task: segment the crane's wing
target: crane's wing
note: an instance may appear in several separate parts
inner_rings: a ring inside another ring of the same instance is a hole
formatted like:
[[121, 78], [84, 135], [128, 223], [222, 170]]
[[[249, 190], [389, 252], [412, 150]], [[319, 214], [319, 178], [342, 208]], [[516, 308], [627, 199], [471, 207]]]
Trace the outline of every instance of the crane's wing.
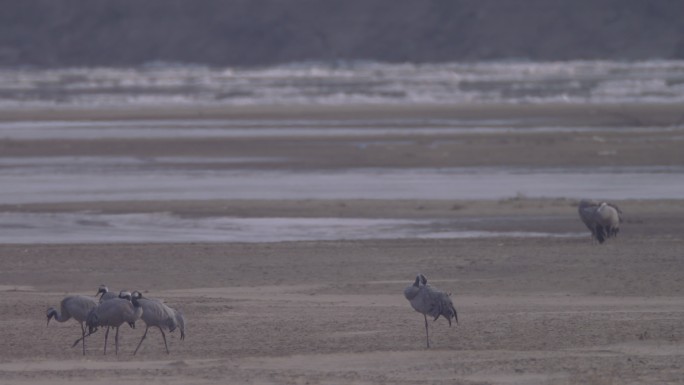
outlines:
[[578, 212], [581, 219], [588, 229], [594, 233], [595, 229], [595, 216], [598, 206], [596, 205], [586, 205], [578, 207]]

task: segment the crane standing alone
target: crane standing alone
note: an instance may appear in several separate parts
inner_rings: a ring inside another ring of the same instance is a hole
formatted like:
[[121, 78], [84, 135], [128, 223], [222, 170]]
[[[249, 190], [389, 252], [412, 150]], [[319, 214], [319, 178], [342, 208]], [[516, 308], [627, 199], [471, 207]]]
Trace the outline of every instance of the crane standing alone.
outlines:
[[154, 299], [144, 298], [139, 291], [134, 291], [131, 298], [134, 298], [142, 305], [143, 311], [141, 318], [146, 325], [146, 329], [134, 353], [136, 354], [147, 334], [149, 327], [158, 327], [162, 335], [167, 353], [170, 354], [165, 336], [164, 329], [173, 332], [176, 328], [180, 329], [180, 339], [184, 341], [185, 335], [185, 320], [183, 314], [179, 311], [172, 308], [166, 305], [162, 302]]
[[47, 311], [47, 326], [52, 318], [61, 323], [73, 318], [80, 324], [82, 331], [82, 337], [83, 355], [85, 355], [85, 328], [84, 323], [87, 319], [88, 314], [97, 306], [97, 302], [91, 297], [77, 295], [65, 297], [60, 304], [60, 311], [51, 306]]
[[416, 278], [413, 284], [404, 289], [404, 297], [409, 301], [414, 310], [424, 315], [426, 335], [427, 347], [430, 348], [430, 343], [429, 339], [427, 315], [434, 317], [434, 322], [441, 316], [447, 319], [451, 327], [451, 320], [453, 317], [458, 324], [458, 319], [456, 310], [450, 298], [450, 294], [438, 290], [438, 289], [427, 284], [427, 279], [423, 274], [419, 274]]
[[598, 202], [590, 200], [583, 200], [579, 202], [578, 210], [579, 216], [583, 222], [591, 232], [593, 237], [597, 239], [599, 243], [603, 243], [608, 238], [617, 236], [622, 220], [622, 211], [614, 204], [606, 202]]

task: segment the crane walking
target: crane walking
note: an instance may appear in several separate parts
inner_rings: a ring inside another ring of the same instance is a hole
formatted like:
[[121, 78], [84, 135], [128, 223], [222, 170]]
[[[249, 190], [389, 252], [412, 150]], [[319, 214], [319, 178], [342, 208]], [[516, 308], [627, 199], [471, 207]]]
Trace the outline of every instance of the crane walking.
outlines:
[[[122, 289], [117, 296], [107, 290], [105, 290], [99, 301], [101, 303], [104, 301], [106, 301], [117, 298], [123, 299], [128, 301], [132, 301], [131, 293]], [[92, 331], [78, 339], [72, 344], [72, 348], [76, 346], [79, 342], [92, 334], [97, 330], [95, 329]], [[135, 327], [134, 323], [128, 324], [133, 328]], [[108, 325], [106, 333], [108, 333], [110, 327]], [[104, 288], [107, 289], [103, 284], [100, 289]], [[98, 290], [98, 295], [100, 292]]]
[[116, 354], [118, 355], [118, 342], [119, 328], [123, 323], [127, 323], [134, 329], [135, 322], [140, 318], [143, 313], [142, 307], [135, 297], [131, 297], [131, 301], [121, 298], [117, 298], [104, 301], [92, 310], [87, 316], [86, 323], [89, 328], [89, 335], [95, 332], [98, 326], [108, 326], [107, 330], [105, 334], [104, 354], [106, 354], [109, 327], [116, 328], [115, 343]]
[[61, 323], [73, 318], [80, 324], [82, 331], [82, 338], [72, 345], [75, 346], [80, 341], [82, 341], [83, 355], [86, 355], [85, 344], [85, 328], [84, 323], [87, 319], [88, 315], [97, 305], [95, 298], [77, 295], [65, 297], [61, 302], [59, 311], [53, 307], [50, 307], [47, 311], [47, 326], [52, 318]]
[[143, 310], [141, 318], [146, 325], [146, 329], [134, 353], [136, 354], [147, 334], [150, 327], [155, 327], [159, 328], [163, 338], [167, 354], [170, 354], [164, 330], [171, 332], [178, 328], [180, 331], [180, 339], [184, 341], [185, 335], [185, 321], [183, 313], [168, 306], [159, 300], [146, 298], [138, 291], [132, 292], [132, 298], [136, 299], [141, 305]]

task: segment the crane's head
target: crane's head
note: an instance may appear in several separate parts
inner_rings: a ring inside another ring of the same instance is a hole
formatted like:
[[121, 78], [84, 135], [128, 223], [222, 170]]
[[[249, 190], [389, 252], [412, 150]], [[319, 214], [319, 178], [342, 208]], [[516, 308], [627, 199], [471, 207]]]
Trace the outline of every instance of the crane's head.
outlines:
[[132, 299], [132, 295], [130, 292], [122, 290], [120, 292], [118, 297], [122, 299], [127, 299], [125, 300], [131, 301]]
[[420, 283], [420, 275], [417, 275], [413, 285], [415, 287], [419, 287]]
[[185, 338], [185, 330], [184, 323], [185, 325], [185, 320], [183, 312], [179, 310], [175, 310], [175, 314], [176, 322], [180, 330], [180, 340], [184, 340]]
[[143, 298], [143, 295], [138, 291], [136, 290], [131, 293], [131, 300], [132, 304], [136, 307], [140, 306], [138, 300]]
[[97, 292], [95, 296], [99, 295], [103, 295], [109, 291], [108, 287], [106, 285], [102, 284], [103, 285], [100, 285]]
[[57, 318], [57, 311], [54, 307], [50, 307], [47, 311], [47, 322], [46, 326], [49, 325], [50, 320], [53, 318]]

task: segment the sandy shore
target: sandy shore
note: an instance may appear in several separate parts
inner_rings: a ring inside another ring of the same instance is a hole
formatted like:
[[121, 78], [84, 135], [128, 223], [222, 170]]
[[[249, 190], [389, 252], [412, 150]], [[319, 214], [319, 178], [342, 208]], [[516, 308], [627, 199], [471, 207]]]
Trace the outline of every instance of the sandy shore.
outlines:
[[[684, 202], [677, 200], [620, 200], [626, 219], [619, 237], [599, 246], [587, 238], [525, 238], [354, 240], [258, 243], [65, 244], [61, 245], [0, 244], [0, 334], [0, 384], [226, 383], [245, 384], [575, 384], [680, 383], [684, 377]], [[414, 156], [406, 156], [407, 148], [382, 147], [370, 158], [355, 157], [343, 139], [292, 141], [254, 140], [247, 142], [196, 141], [192, 147], [180, 141], [0, 141], [3, 156], [107, 155], [192, 154], [270, 155], [285, 154], [293, 160], [283, 167], [361, 167], [390, 165], [402, 167], [510, 164], [576, 166], [623, 165], [684, 165], [678, 133], [659, 132], [654, 134], [629, 132], [608, 135], [596, 141], [592, 134], [495, 135], [457, 138], [441, 158], [420, 142], [411, 144]], [[383, 200], [305, 201], [258, 200], [126, 202], [87, 202], [16, 205], [0, 205], [0, 212], [62, 212], [93, 211], [106, 213], [172, 212], [184, 216], [405, 218], [518, 217], [516, 228], [538, 232], [540, 215], [558, 232], [583, 232], [573, 200], [516, 198], [498, 201], [393, 201]], [[180, 341], [176, 332], [168, 336], [171, 353], [166, 355], [158, 330], [151, 330], [137, 357], [131, 355], [145, 328], [140, 321], [135, 329], [121, 328], [121, 354], [103, 356], [103, 332], [88, 339], [88, 356], [69, 346], [81, 333], [75, 322], [45, 324], [45, 310], [67, 294], [93, 295], [101, 282], [113, 289], [137, 289], [184, 311], [188, 321], [186, 341]], [[459, 313], [459, 324], [449, 327], [443, 318], [430, 324], [433, 349], [426, 349], [422, 316], [412, 310], [401, 293], [419, 271], [425, 274], [435, 286], [450, 292]], [[509, 230], [510, 222], [494, 223], [491, 230]], [[598, 154], [607, 147], [616, 152], [609, 156]], [[655, 119], [659, 109], [648, 112]]]
[[[677, 383], [683, 376], [684, 332], [682, 321], [684, 294], [681, 226], [643, 236], [636, 226], [659, 227], [652, 219], [628, 225], [619, 240], [599, 247], [586, 239], [397, 240], [271, 243], [265, 244], [62, 245], [58, 246], [2, 245], [3, 262], [1, 307], [5, 349], [0, 350], [0, 378], [13, 384], [55, 382], [100, 383], [160, 381], [174, 383], [412, 383], [428, 377], [430, 383]], [[166, 356], [158, 331], [152, 331], [138, 356], [130, 355], [144, 330], [122, 329], [121, 355], [102, 356], [102, 332], [88, 340], [88, 356], [68, 347], [80, 332], [75, 322], [45, 326], [44, 310], [69, 293], [92, 294], [102, 281], [114, 288], [138, 288], [184, 311], [188, 319], [187, 340], [180, 342], [176, 332], [169, 339], [171, 354]], [[401, 293], [416, 272], [424, 272], [436, 286], [452, 292], [461, 323], [449, 329], [444, 319], [431, 324], [433, 350], [424, 348], [422, 317], [411, 309]]]

